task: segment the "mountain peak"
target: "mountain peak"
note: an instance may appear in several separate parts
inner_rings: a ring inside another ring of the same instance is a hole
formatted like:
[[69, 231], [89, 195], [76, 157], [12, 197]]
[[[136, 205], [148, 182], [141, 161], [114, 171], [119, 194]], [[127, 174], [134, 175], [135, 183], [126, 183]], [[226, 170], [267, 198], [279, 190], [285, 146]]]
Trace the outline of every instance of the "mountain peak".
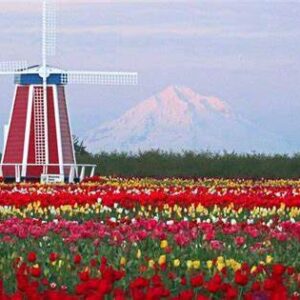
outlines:
[[158, 98], [162, 101], [165, 101], [173, 104], [173, 105], [177, 102], [184, 102], [195, 107], [198, 111], [203, 113], [208, 110], [217, 112], [222, 114], [228, 117], [233, 114], [229, 104], [215, 96], [203, 96], [197, 93], [189, 87], [183, 86], [174, 85], [170, 85], [166, 87], [166, 88], [156, 95], [156, 98]]
[[262, 152], [270, 150], [279, 152], [286, 148], [277, 136], [265, 132], [246, 120], [236, 116], [228, 103], [214, 96], [202, 96], [190, 88], [185, 86], [169, 85], [160, 92], [139, 103], [115, 120], [103, 124], [88, 133], [86, 140], [87, 147], [91, 152], [106, 151], [132, 151], [156, 149], [177, 151], [186, 150], [201, 151], [199, 150], [248, 152], [254, 150]]

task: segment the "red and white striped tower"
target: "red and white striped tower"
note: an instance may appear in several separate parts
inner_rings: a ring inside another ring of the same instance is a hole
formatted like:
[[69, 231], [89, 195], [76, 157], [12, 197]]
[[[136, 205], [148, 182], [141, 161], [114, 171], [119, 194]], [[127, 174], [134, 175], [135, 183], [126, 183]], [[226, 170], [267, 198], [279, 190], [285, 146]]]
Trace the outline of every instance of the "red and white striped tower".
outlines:
[[47, 173], [54, 174], [68, 175], [69, 169], [66, 165], [75, 165], [76, 161], [74, 153], [70, 123], [65, 95], [65, 89], [63, 84], [54, 84], [59, 75], [51, 75], [49, 80], [51, 84], [47, 84], [47, 101], [45, 104], [43, 95], [44, 91], [43, 86], [36, 83], [40, 79], [37, 68], [31, 68], [32, 74], [21, 75], [16, 85], [14, 100], [9, 123], [6, 129], [4, 140], [4, 147], [2, 156], [3, 172], [3, 176], [7, 178], [15, 178], [15, 166], [8, 164], [17, 164], [21, 165], [20, 174], [22, 178], [33, 178], [40, 177], [44, 166], [48, 166]]
[[30, 67], [24, 62], [12, 62], [0, 63], [0, 75], [14, 75], [16, 87], [9, 122], [4, 131], [4, 145], [0, 167], [0, 177], [16, 179], [18, 181], [22, 178], [27, 179], [38, 178], [43, 174], [55, 174], [65, 177], [73, 177], [72, 172], [78, 170], [74, 153], [70, 121], [65, 94], [65, 85], [70, 84], [129, 85], [135, 85], [137, 81], [137, 73], [131, 72], [104, 72], [82, 71], [66, 71], [48, 66], [47, 57], [55, 54], [56, 26], [54, 1], [43, 0], [43, 20], [42, 65]]

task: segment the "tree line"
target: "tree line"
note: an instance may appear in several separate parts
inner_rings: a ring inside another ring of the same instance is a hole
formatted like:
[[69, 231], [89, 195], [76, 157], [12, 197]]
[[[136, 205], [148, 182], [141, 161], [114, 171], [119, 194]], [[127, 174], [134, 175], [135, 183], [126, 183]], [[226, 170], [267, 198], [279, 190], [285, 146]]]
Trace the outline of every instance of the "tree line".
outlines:
[[228, 178], [262, 179], [260, 178], [276, 179], [280, 178], [285, 179], [296, 179], [300, 177], [300, 152], [293, 155], [281, 154], [265, 154], [255, 153], [241, 154], [230, 152], [215, 153], [206, 151], [195, 153], [197, 152], [185, 151], [180, 153], [166, 152], [158, 150], [154, 150], [136, 153], [116, 152], [109, 153], [105, 152], [101, 152], [97, 154], [92, 154], [88, 152], [82, 142], [78, 141], [74, 143], [78, 163], [89, 163], [97, 165], [97, 174], [109, 176], [140, 177], [154, 177], [158, 178], [169, 177], [173, 177], [196, 178], [201, 177]]

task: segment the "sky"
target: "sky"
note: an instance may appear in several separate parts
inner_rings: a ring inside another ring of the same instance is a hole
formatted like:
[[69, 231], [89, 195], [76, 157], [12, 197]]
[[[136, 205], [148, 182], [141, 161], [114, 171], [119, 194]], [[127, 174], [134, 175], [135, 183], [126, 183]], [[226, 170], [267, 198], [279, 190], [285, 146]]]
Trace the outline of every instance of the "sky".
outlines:
[[[82, 137], [92, 128], [117, 117], [136, 104], [170, 85], [182, 85], [190, 87], [200, 94], [218, 97], [227, 102], [238, 113], [242, 114], [252, 121], [268, 130], [281, 135], [300, 146], [299, 134], [300, 130], [300, 1], [226, 0], [210, 1], [124, 1], [58, 0], [57, 55], [50, 60], [51, 65], [70, 70], [128, 71], [138, 71], [140, 84], [136, 87], [70, 86], [66, 89], [70, 110], [73, 133]], [[28, 1], [0, 0], [0, 61], [18, 60], [26, 59], [31, 66], [41, 62], [41, 1]], [[1, 127], [8, 120], [13, 93], [13, 78], [0, 77], [0, 121]], [[3, 137], [2, 131], [0, 135], [1, 145]]]

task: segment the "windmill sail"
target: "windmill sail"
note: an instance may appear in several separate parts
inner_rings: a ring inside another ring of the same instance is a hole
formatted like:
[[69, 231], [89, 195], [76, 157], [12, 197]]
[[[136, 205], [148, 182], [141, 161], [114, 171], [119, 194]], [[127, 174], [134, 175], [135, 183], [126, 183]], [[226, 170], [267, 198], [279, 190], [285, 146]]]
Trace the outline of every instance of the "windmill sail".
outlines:
[[138, 81], [138, 74], [135, 72], [103, 72], [81, 71], [69, 71], [62, 75], [61, 79], [63, 84], [87, 84], [110, 85], [136, 85]]
[[3, 75], [16, 74], [19, 72], [21, 72], [29, 67], [26, 61], [7, 61], [5, 62], [0, 62], [0, 75]]
[[[55, 1], [49, 0], [43, 0], [43, 17], [42, 48], [42, 66], [41, 70], [40, 75], [43, 79], [43, 87], [42, 91], [43, 101], [43, 110], [44, 124], [43, 128], [44, 134], [44, 143], [47, 143], [48, 139], [48, 121], [47, 123], [48, 116], [48, 112], [47, 108], [48, 106], [47, 95], [48, 91], [47, 84], [47, 79], [49, 75], [47, 68], [47, 57], [55, 55], [56, 49], [56, 8]], [[49, 150], [47, 146], [43, 147], [44, 151], [45, 163], [49, 163]]]
[[43, 46], [45, 53], [46, 56], [54, 56], [56, 53], [56, 2], [52, 0], [44, 0], [43, 7], [44, 5], [43, 11], [44, 9], [43, 18]]

